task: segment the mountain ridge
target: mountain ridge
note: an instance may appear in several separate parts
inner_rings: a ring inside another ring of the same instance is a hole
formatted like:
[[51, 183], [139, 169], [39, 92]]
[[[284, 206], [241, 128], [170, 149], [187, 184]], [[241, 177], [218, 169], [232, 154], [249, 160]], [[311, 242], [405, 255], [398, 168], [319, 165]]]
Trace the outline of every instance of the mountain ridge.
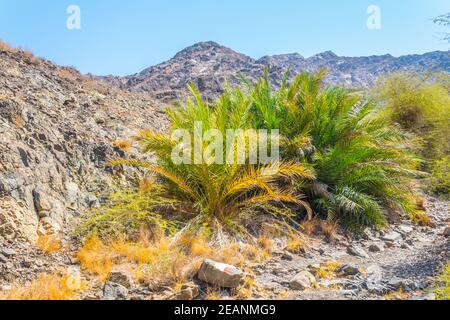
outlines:
[[290, 69], [291, 76], [304, 71], [315, 72], [322, 68], [328, 68], [327, 84], [358, 88], [368, 88], [381, 76], [388, 73], [399, 71], [405, 71], [418, 72], [431, 71], [435, 72], [450, 71], [450, 51], [435, 51], [423, 54], [414, 54], [396, 57], [389, 54], [357, 57], [340, 56], [331, 51], [326, 51], [306, 58], [299, 53], [294, 53], [270, 55], [255, 59], [212, 41], [197, 43], [182, 50], [169, 60], [147, 68], [137, 73], [123, 77], [110, 77], [92, 76], [96, 79], [104, 81], [114, 86], [131, 91], [149, 93], [159, 101], [166, 102], [185, 96], [187, 83], [193, 82], [206, 96], [216, 97], [222, 92], [225, 81], [236, 86], [240, 74], [251, 80], [255, 80], [261, 76], [265, 68], [269, 68], [269, 76], [275, 85], [279, 85], [286, 71]]

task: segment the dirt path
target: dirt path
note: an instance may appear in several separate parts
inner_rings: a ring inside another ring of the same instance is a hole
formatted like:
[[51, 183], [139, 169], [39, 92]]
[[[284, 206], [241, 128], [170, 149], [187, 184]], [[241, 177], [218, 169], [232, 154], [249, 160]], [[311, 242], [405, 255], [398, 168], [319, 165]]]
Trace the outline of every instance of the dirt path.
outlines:
[[[336, 244], [332, 244], [316, 239], [313, 251], [301, 256], [293, 256], [291, 262], [289, 257], [278, 257], [257, 269], [257, 282], [270, 293], [270, 298], [307, 299], [380, 299], [390, 292], [400, 291], [404, 293], [399, 297], [406, 299], [423, 295], [432, 286], [432, 282], [438, 270], [446, 261], [450, 260], [450, 240], [444, 237], [443, 233], [450, 220], [449, 209], [449, 202], [429, 199], [428, 206], [429, 214], [436, 224], [436, 228], [429, 228], [416, 226], [407, 222], [394, 226], [385, 233], [372, 234], [370, 231], [366, 239], [342, 240]], [[359, 269], [357, 274], [350, 276], [341, 276], [334, 279], [323, 279], [315, 277], [319, 287], [299, 291], [291, 290], [290, 284], [294, 276], [300, 272], [315, 269], [309, 266], [333, 261]], [[349, 247], [359, 247], [364, 251], [361, 258], [347, 252]], [[370, 246], [376, 244], [383, 252], [371, 252]], [[397, 238], [393, 241], [386, 241], [385, 238]]]

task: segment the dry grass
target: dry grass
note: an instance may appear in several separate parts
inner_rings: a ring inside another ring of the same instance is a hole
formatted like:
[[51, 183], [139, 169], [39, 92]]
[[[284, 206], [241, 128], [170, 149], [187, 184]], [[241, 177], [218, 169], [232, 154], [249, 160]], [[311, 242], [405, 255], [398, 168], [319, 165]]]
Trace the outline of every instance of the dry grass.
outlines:
[[82, 268], [90, 273], [95, 275], [99, 277], [101, 281], [106, 281], [108, 278], [112, 268], [114, 264], [114, 260], [117, 259], [117, 255], [111, 247], [106, 245], [97, 237], [91, 237], [85, 241], [84, 245], [77, 254], [78, 259]]
[[74, 69], [66, 68], [62, 68], [57, 71], [57, 76], [68, 80], [73, 81], [78, 79], [80, 75]]
[[311, 220], [306, 220], [301, 224], [301, 228], [306, 235], [309, 236], [313, 235], [315, 232], [317, 228], [318, 223], [317, 220], [313, 219]]
[[430, 216], [425, 213], [422, 213], [418, 212], [413, 214], [412, 219], [413, 223], [414, 223], [421, 226], [429, 227], [433, 227], [434, 225], [434, 223]]
[[320, 224], [320, 228], [326, 239], [331, 241], [331, 240], [335, 239], [338, 227], [338, 224], [333, 222], [325, 221], [321, 221]]
[[206, 300], [213, 301], [217, 301], [221, 300], [222, 297], [221, 296], [220, 290], [215, 288], [209, 287], [206, 292]]
[[4, 294], [0, 296], [0, 300], [76, 300], [80, 292], [86, 289], [86, 285], [79, 279], [76, 279], [72, 276], [68, 274], [63, 275], [51, 274], [41, 274], [37, 279], [27, 286], [23, 287], [17, 286], [13, 286], [13, 288]]
[[55, 235], [40, 235], [38, 238], [37, 242], [37, 246], [43, 253], [50, 254], [56, 253], [61, 251], [63, 248], [61, 241], [59, 237]]
[[410, 298], [411, 295], [407, 293], [402, 289], [400, 289], [397, 291], [391, 292], [387, 294], [383, 295], [386, 300], [405, 300], [409, 298]]
[[305, 246], [303, 241], [298, 238], [290, 238], [286, 246], [285, 250], [291, 253], [296, 254], [303, 253], [306, 251]]
[[[136, 281], [147, 284], [150, 288], [174, 287], [177, 283], [185, 283], [192, 279], [199, 268], [203, 260], [207, 258], [241, 267], [245, 267], [253, 262], [262, 262], [270, 258], [271, 246], [265, 241], [258, 245], [247, 244], [241, 245], [234, 243], [218, 248], [214, 248], [209, 245], [205, 238], [189, 238], [185, 237], [175, 242], [171, 242], [169, 238], [161, 237], [156, 240], [142, 240], [135, 242], [120, 240], [105, 242], [96, 237], [92, 237], [87, 240], [77, 255], [82, 269], [98, 277], [100, 281], [106, 281], [113, 267], [119, 266], [133, 270], [133, 275]], [[249, 284], [239, 293], [244, 296]]]
[[416, 197], [416, 209], [422, 211], [427, 211], [426, 204], [426, 200], [424, 198], [420, 197]]
[[13, 53], [18, 51], [17, 49], [10, 46], [9, 44], [2, 40], [0, 40], [0, 52], [11, 52]]
[[315, 270], [312, 270], [316, 277], [329, 280], [333, 279], [337, 277], [336, 273], [337, 269], [341, 266], [341, 263], [334, 261], [330, 262], [321, 263], [319, 268]]
[[113, 143], [113, 145], [116, 147], [127, 153], [130, 153], [132, 150], [132, 142], [128, 140], [118, 140]]

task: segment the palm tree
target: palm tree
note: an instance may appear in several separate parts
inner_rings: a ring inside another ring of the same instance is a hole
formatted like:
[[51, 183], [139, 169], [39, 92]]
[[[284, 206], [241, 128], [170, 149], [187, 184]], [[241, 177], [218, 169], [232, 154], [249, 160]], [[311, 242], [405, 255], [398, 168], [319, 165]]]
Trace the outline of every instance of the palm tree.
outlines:
[[419, 160], [407, 151], [410, 136], [384, 118], [379, 116], [379, 108], [370, 101], [365, 101], [360, 95], [341, 88], [325, 88], [323, 82], [326, 71], [322, 70], [315, 74], [304, 73], [297, 75], [289, 86], [285, 80], [280, 90], [276, 92], [271, 91], [268, 76], [262, 79], [252, 88], [253, 110], [256, 114], [254, 124], [260, 128], [280, 128], [283, 138], [282, 153], [283, 159], [311, 165], [316, 173], [316, 180], [306, 184], [302, 187], [314, 211], [332, 220], [339, 220], [353, 226], [368, 225], [382, 225], [386, 223], [385, 213], [386, 209], [412, 213], [415, 207], [412, 195], [412, 178], [420, 173], [416, 169]]
[[[289, 220], [291, 213], [282, 205], [288, 203], [303, 207], [305, 213], [311, 216], [312, 212], [306, 202], [302, 200], [302, 195], [289, 188], [294, 182], [310, 180], [314, 178], [313, 172], [305, 166], [294, 161], [265, 164], [260, 163], [252, 164], [246, 151], [244, 162], [235, 161], [219, 163], [206, 159], [207, 155], [200, 154], [201, 159], [200, 163], [175, 163], [172, 156], [178, 142], [165, 134], [144, 130], [139, 132], [135, 139], [140, 144], [143, 153], [154, 153], [157, 159], [157, 163], [122, 159], [112, 162], [116, 164], [137, 166], [145, 169], [149, 174], [156, 175], [168, 198], [176, 199], [188, 216], [195, 215], [188, 225], [189, 229], [207, 226], [216, 233], [223, 229], [236, 235], [247, 235], [245, 224], [258, 213], [265, 213], [285, 221]], [[213, 129], [225, 137], [228, 130], [250, 129], [253, 117], [251, 113], [253, 99], [238, 89], [227, 90], [213, 105], [204, 100], [196, 88], [190, 86], [193, 99], [188, 98], [185, 103], [181, 103], [167, 110], [171, 123], [172, 132], [182, 129], [194, 135], [196, 126], [200, 123], [205, 131]], [[181, 150], [195, 157], [194, 141], [181, 146]], [[231, 148], [236, 148], [237, 144], [228, 144], [223, 142], [222, 155], [225, 160]], [[250, 147], [248, 139], [244, 139], [247, 152]], [[208, 147], [208, 142], [202, 140], [203, 150]], [[279, 170], [267, 171], [275, 167]]]

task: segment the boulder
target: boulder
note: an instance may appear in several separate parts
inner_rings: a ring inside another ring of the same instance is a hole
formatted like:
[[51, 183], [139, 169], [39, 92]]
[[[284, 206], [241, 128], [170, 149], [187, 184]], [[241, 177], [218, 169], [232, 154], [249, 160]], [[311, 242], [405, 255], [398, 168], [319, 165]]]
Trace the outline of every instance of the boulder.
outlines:
[[400, 225], [397, 229], [399, 233], [403, 235], [404, 236], [405, 236], [413, 232], [414, 230], [412, 226], [406, 225]]
[[313, 274], [312, 274], [308, 271], [303, 271], [299, 273], [291, 280], [290, 285], [291, 289], [296, 290], [303, 290], [311, 288], [316, 281], [316, 279]]
[[211, 260], [205, 260], [199, 270], [197, 274], [198, 279], [210, 284], [216, 286], [227, 288], [234, 288], [238, 286], [243, 279], [244, 275], [243, 272], [234, 266], [221, 263]]

